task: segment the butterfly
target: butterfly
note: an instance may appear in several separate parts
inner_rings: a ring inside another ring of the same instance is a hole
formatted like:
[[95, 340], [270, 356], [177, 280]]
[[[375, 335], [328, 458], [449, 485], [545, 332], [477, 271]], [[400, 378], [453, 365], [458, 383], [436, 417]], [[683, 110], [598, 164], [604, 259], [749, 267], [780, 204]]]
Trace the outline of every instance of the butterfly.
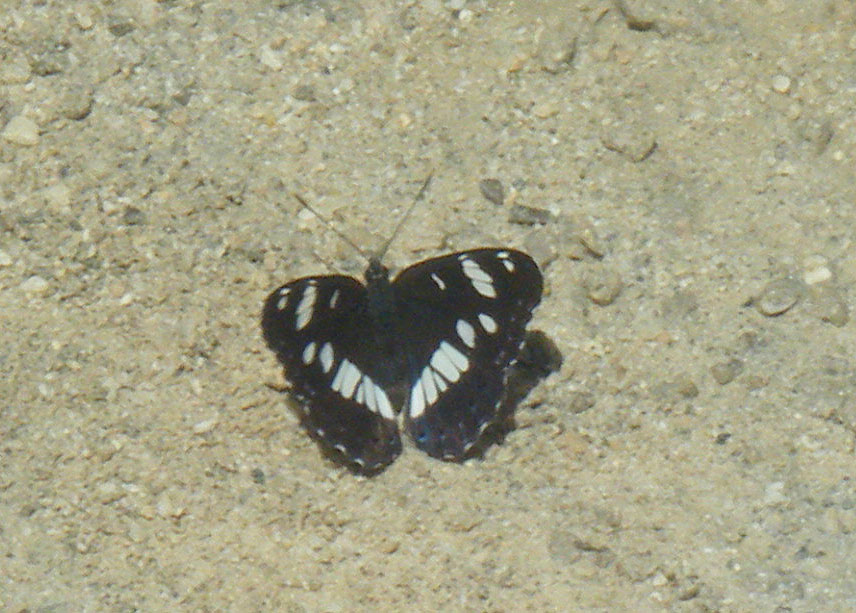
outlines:
[[541, 299], [543, 277], [535, 261], [522, 251], [506, 248], [478, 248], [424, 260], [402, 270], [392, 279], [379, 257], [371, 257], [362, 282], [353, 277], [341, 275], [308, 276], [294, 280], [273, 291], [264, 302], [261, 324], [264, 338], [283, 366], [293, 394], [302, 408], [302, 419], [310, 432], [361, 472], [374, 473], [388, 466], [403, 451], [398, 421], [417, 447], [435, 458], [461, 462], [488, 426], [497, 420], [505, 390], [508, 370], [518, 356], [532, 312]]

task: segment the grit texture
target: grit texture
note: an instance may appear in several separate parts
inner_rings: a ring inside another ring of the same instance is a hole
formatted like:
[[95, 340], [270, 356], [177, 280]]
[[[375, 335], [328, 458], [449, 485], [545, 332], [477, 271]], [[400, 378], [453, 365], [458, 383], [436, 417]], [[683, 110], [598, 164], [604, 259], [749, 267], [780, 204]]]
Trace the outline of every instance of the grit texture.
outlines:
[[[105, 611], [478, 612], [563, 611], [856, 611], [856, 351], [856, 332], [849, 314], [856, 298], [856, 71], [856, 4], [840, 1], [693, 2], [592, 0], [367, 2], [5, 1], [0, 20], [0, 611]], [[518, 404], [515, 429], [481, 457], [459, 464], [438, 462], [412, 447], [376, 478], [358, 477], [327, 459], [299, 424], [278, 363], [261, 338], [259, 316], [265, 295], [294, 276], [332, 272], [360, 275], [366, 261], [290, 197], [297, 191], [365, 250], [380, 246], [430, 171], [433, 185], [386, 255], [392, 269], [454, 249], [502, 245], [528, 250], [543, 267], [546, 292], [531, 324], [559, 347], [564, 363]]]

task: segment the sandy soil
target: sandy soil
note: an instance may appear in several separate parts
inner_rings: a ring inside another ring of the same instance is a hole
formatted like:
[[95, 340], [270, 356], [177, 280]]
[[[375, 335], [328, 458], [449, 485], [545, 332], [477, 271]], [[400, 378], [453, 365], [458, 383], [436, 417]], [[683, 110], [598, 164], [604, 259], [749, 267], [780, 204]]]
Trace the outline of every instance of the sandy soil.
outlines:
[[[856, 298], [856, 96], [856, 5], [845, 1], [628, 2], [624, 16], [612, 1], [210, 2], [6, 2], [0, 12], [0, 329], [0, 609], [7, 611], [833, 611], [856, 610], [856, 487], [853, 480], [856, 431], [856, 334], [849, 313]], [[530, 250], [544, 267], [547, 291], [532, 323], [561, 349], [565, 365], [536, 388], [517, 409], [518, 428], [482, 458], [459, 465], [437, 462], [411, 447], [381, 476], [361, 479], [326, 460], [271, 384], [282, 384], [282, 373], [260, 337], [259, 312], [266, 293], [294, 276], [331, 271], [359, 273], [365, 262], [288, 197], [297, 189], [367, 249], [380, 244], [431, 169], [436, 174], [427, 199], [392, 248], [386, 262], [394, 268], [455, 248], [505, 244]], [[481, 196], [479, 182], [501, 180], [507, 194], [501, 207]], [[527, 225], [514, 204], [550, 211], [548, 224]]]

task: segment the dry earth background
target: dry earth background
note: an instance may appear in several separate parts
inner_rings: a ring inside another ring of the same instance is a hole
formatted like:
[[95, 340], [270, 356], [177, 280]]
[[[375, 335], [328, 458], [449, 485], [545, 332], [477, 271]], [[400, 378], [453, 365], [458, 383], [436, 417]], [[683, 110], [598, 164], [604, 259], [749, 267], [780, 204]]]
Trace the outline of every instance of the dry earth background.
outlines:
[[[0, 11], [0, 326], [0, 609], [13, 612], [138, 611], [839, 611], [856, 609], [856, 488], [854, 482], [856, 335], [848, 313], [855, 299], [856, 5], [849, 1], [628, 2], [624, 15], [613, 1], [464, 2], [211, 1], [7, 2]], [[358, 478], [324, 459], [280, 394], [265, 385], [282, 383], [281, 371], [259, 335], [259, 311], [266, 293], [291, 277], [333, 269], [358, 274], [365, 263], [288, 196], [297, 189], [367, 248], [381, 243], [431, 168], [436, 174], [428, 196], [387, 257], [393, 268], [451, 249], [498, 244], [528, 248], [545, 268], [546, 294], [533, 322], [563, 351], [564, 366], [535, 389], [517, 409], [518, 428], [480, 459], [457, 465], [438, 462], [412, 448], [376, 479]], [[484, 198], [478, 184], [489, 177], [501, 180], [507, 194], [501, 207]], [[514, 204], [550, 211], [548, 223], [531, 224]]]

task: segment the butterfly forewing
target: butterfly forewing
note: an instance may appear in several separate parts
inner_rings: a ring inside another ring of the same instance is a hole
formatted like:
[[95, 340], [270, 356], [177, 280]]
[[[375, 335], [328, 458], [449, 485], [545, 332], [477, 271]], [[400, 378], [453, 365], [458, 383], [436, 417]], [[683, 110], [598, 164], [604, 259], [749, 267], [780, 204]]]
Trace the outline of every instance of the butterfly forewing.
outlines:
[[283, 365], [293, 393], [301, 404], [305, 424], [329, 446], [343, 453], [346, 458], [367, 470], [374, 470], [392, 462], [401, 451], [401, 443], [389, 394], [389, 371], [383, 367], [386, 344], [372, 333], [376, 328], [368, 311], [366, 287], [351, 277], [334, 275], [302, 278], [285, 285], [270, 294], [264, 306], [262, 324], [265, 340]]
[[507, 370], [516, 357], [524, 338], [525, 327], [542, 293], [542, 276], [533, 260], [526, 254], [515, 250], [479, 249], [449, 255], [421, 262], [401, 272], [393, 283], [400, 322], [409, 322], [403, 330], [402, 341], [406, 348], [408, 394], [405, 427], [417, 446], [432, 456], [459, 461], [477, 440], [484, 428], [495, 420], [504, 393]]

